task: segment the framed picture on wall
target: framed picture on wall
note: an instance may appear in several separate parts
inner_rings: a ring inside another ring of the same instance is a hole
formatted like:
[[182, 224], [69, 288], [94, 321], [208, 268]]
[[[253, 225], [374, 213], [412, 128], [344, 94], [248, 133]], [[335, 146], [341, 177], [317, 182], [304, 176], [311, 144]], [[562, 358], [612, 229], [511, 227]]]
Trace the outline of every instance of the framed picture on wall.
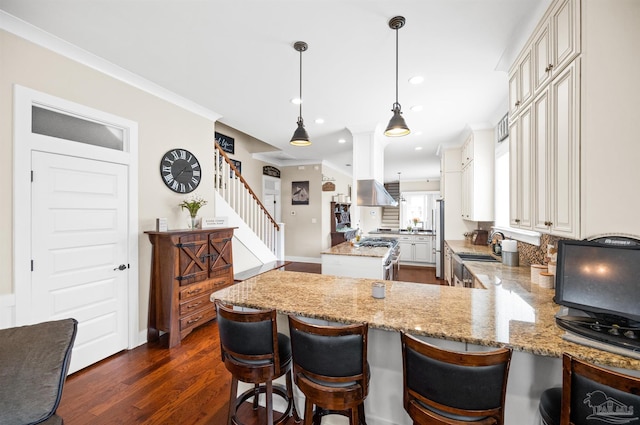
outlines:
[[214, 136], [215, 140], [223, 151], [230, 154], [234, 154], [235, 148], [235, 143], [234, 138], [227, 136], [217, 132], [216, 131]]
[[295, 182], [295, 180], [292, 184], [292, 205], [309, 205], [309, 181], [301, 181]]

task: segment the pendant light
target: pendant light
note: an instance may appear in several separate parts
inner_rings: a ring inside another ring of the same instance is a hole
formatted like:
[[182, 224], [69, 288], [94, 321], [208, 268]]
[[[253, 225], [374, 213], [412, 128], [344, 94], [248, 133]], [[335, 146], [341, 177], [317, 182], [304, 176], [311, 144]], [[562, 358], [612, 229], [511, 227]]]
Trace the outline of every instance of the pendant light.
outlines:
[[396, 77], [395, 81], [396, 87], [396, 98], [392, 108], [393, 115], [384, 133], [385, 136], [398, 137], [410, 134], [410, 130], [406, 124], [404, 118], [402, 117], [401, 106], [398, 102], [398, 30], [405, 25], [405, 18], [401, 16], [396, 16], [389, 21], [388, 24], [390, 28], [396, 31]]
[[312, 145], [308, 134], [304, 126], [302, 115], [302, 52], [306, 51], [308, 47], [307, 43], [300, 41], [296, 41], [293, 46], [296, 51], [300, 52], [300, 79], [299, 114], [297, 122], [297, 128], [294, 133], [289, 143], [294, 146], [307, 146]]

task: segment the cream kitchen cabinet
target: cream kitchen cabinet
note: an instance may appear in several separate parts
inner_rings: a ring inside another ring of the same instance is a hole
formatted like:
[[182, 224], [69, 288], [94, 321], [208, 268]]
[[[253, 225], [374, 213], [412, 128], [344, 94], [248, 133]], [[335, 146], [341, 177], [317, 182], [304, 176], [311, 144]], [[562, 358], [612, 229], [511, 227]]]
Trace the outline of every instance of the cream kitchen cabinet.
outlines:
[[534, 93], [540, 92], [546, 84], [562, 72], [565, 67], [580, 53], [580, 0], [560, 0], [555, 3], [550, 10], [547, 18], [540, 27], [533, 40], [532, 47], [534, 61], [533, 70]]
[[509, 155], [510, 167], [509, 171], [510, 181], [509, 195], [510, 201], [510, 226], [517, 228], [528, 230], [532, 229], [532, 193], [531, 189], [532, 179], [531, 129], [532, 118], [530, 105], [529, 104], [516, 120], [511, 124], [509, 134]]
[[579, 238], [579, 171], [580, 157], [578, 133], [579, 113], [578, 96], [579, 90], [580, 60], [576, 59], [550, 83], [547, 90], [534, 100], [535, 132], [535, 192], [534, 229], [562, 237]]
[[576, 94], [579, 89], [579, 59], [577, 59], [560, 74], [525, 108], [512, 124], [510, 130], [510, 225], [521, 229], [534, 230], [559, 236], [577, 238], [579, 227], [579, 145], [578, 135], [579, 112]]
[[435, 254], [433, 250], [434, 236], [428, 235], [403, 235], [398, 238], [400, 249], [400, 259], [401, 263], [427, 263], [431, 264], [435, 263]]
[[[640, 43], [640, 32], [628, 30], [639, 26], [640, 1], [635, 0], [554, 0], [523, 50], [510, 69], [510, 76], [531, 47], [534, 39], [539, 40], [548, 25], [549, 48], [547, 57], [541, 49], [533, 53], [534, 68], [544, 71], [543, 58], [552, 58], [545, 66], [552, 65], [549, 80], [534, 90], [531, 112], [534, 132], [533, 182], [529, 189], [535, 194], [533, 205], [533, 228], [544, 233], [579, 239], [615, 233], [640, 236], [640, 220], [636, 217], [640, 207], [640, 197], [631, 195], [625, 182], [638, 181], [637, 159], [640, 155], [637, 126], [637, 100], [640, 95], [640, 80], [637, 76], [637, 57], [632, 54]], [[510, 115], [510, 129], [522, 124], [520, 117], [527, 105], [521, 105], [517, 115]]]
[[463, 146], [462, 151], [462, 185], [461, 216], [464, 220], [473, 221], [492, 221], [494, 217], [494, 184], [494, 130], [480, 130], [472, 132]]
[[512, 120], [521, 112], [534, 97], [538, 95], [555, 76], [559, 75], [568, 64], [580, 54], [581, 48], [580, 33], [581, 29], [580, 14], [580, 0], [558, 0], [550, 7], [509, 72], [509, 114]]
[[517, 65], [511, 71], [509, 75], [509, 116], [514, 118], [531, 99], [533, 92], [532, 69], [532, 57], [531, 48], [528, 48], [523, 54]]

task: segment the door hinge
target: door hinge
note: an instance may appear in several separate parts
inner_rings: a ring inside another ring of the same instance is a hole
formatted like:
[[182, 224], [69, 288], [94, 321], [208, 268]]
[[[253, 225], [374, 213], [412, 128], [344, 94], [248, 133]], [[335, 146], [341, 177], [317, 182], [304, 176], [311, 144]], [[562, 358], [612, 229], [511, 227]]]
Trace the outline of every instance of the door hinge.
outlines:
[[31, 260], [30, 263], [31, 271], [34, 271], [34, 260]]
[[32, 169], [30, 172], [30, 177], [32, 184], [34, 180], [34, 172]]

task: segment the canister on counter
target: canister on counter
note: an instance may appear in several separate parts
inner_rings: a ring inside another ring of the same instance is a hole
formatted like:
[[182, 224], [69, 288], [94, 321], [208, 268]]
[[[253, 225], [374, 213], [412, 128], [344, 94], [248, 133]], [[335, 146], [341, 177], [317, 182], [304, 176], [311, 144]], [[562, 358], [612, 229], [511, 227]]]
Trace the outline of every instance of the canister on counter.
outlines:
[[539, 275], [539, 285], [544, 288], [553, 289], [555, 286], [555, 277], [556, 276], [551, 273], [547, 272], [541, 272]]
[[532, 264], [531, 267], [531, 282], [537, 284], [539, 284], [540, 277], [540, 273], [545, 272], [549, 271], [548, 270], [547, 266], [538, 264]]

